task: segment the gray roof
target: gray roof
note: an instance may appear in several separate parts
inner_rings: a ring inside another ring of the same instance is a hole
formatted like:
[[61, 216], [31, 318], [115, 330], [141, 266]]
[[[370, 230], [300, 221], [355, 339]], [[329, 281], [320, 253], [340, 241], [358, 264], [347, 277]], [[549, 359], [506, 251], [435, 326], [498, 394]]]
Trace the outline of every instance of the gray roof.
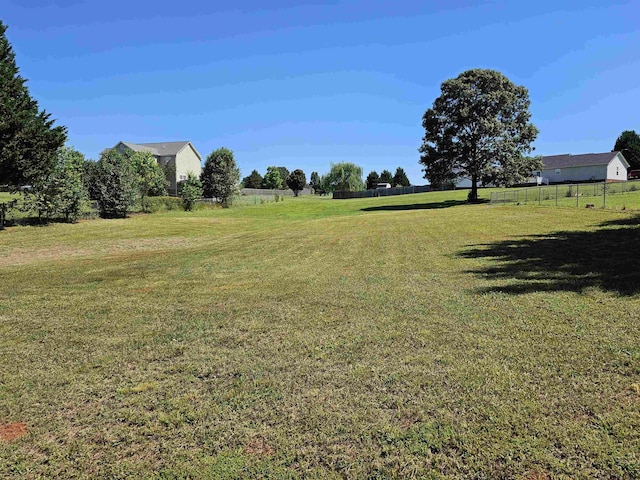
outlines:
[[619, 152], [614, 152], [582, 154], [574, 155], [569, 154], [549, 156], [543, 156], [542, 159], [545, 169], [563, 168], [589, 166], [604, 165], [608, 165], [615, 157]]
[[[122, 141], [121, 143], [134, 151], [147, 151], [158, 156], [175, 156], [191, 142], [187, 141], [169, 142], [145, 143], [135, 143]], [[198, 151], [191, 145], [194, 151], [201, 160], [202, 158]]]

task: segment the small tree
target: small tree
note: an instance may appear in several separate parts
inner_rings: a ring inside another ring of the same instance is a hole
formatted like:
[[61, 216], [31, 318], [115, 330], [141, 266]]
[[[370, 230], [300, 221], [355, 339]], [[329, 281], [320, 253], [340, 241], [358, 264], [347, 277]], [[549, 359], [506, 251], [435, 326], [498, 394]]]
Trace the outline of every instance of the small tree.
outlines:
[[79, 217], [82, 210], [82, 205], [87, 198], [87, 192], [83, 182], [85, 160], [83, 154], [72, 148], [63, 147], [60, 151], [57, 171], [60, 179], [59, 206], [59, 210], [67, 221], [75, 222]]
[[180, 190], [180, 195], [183, 201], [185, 211], [191, 211], [198, 199], [202, 198], [203, 192], [203, 187], [202, 183], [194, 173], [188, 172], [187, 179], [182, 182]]
[[381, 173], [379, 179], [379, 183], [388, 183], [392, 185], [393, 187], [393, 177], [390, 171], [385, 169]]
[[620, 151], [623, 155], [629, 164], [631, 169], [640, 169], [640, 137], [634, 130], [628, 131], [623, 131], [616, 141], [614, 148], [614, 151]]
[[443, 82], [440, 95], [435, 101], [432, 108], [426, 110], [422, 123], [425, 133], [420, 151], [422, 155], [420, 161], [424, 166], [425, 176], [432, 184], [463, 176], [471, 179], [472, 186], [468, 199], [475, 202], [478, 197], [478, 182], [489, 174], [502, 170], [505, 179], [508, 175], [510, 182], [523, 180], [542, 167], [538, 159], [526, 156], [532, 149], [531, 144], [536, 138], [538, 131], [530, 121], [528, 89], [514, 84], [502, 74], [493, 70], [475, 69], [464, 72], [457, 77]]
[[287, 177], [288, 177], [290, 172], [289, 171], [286, 167], [280, 166], [276, 167], [280, 175], [280, 177], [282, 181], [282, 189], [285, 186]]
[[271, 189], [278, 189], [282, 188], [283, 180], [280, 175], [280, 172], [277, 167], [273, 166], [268, 167], [263, 180], [263, 184], [264, 188]]
[[410, 186], [410, 183], [408, 178], [403, 168], [399, 167], [398, 166], [393, 177], [393, 181], [392, 185], [395, 187], [402, 186], [400, 187]]
[[56, 163], [52, 172], [43, 177], [39, 177], [24, 194], [27, 208], [35, 210], [40, 220], [61, 216], [67, 221], [75, 222], [80, 214], [83, 201], [88, 197], [83, 182], [84, 162], [84, 156], [74, 148], [64, 147], [58, 151]]
[[148, 196], [160, 196], [166, 194], [168, 183], [163, 170], [158, 164], [154, 156], [149, 152], [133, 152], [128, 156], [132, 164], [133, 169], [135, 173], [135, 177], [142, 210], [146, 213], [149, 209], [145, 201]]
[[204, 196], [208, 198], [214, 198], [225, 207], [230, 206], [233, 200], [233, 196], [238, 192], [238, 185], [240, 178], [240, 171], [236, 164], [233, 153], [230, 149], [223, 147], [210, 153], [206, 159], [204, 168], [200, 178], [203, 186]]
[[362, 178], [362, 168], [350, 162], [342, 162], [335, 164], [331, 164], [331, 169], [324, 179], [323, 185], [328, 192], [333, 191], [357, 191], [364, 190], [364, 184]]
[[242, 181], [243, 187], [246, 188], [258, 189], [262, 188], [263, 178], [258, 171], [254, 169], [249, 176], [245, 177]]
[[286, 181], [288, 187], [294, 192], [294, 196], [298, 196], [299, 192], [303, 189], [306, 183], [306, 177], [304, 173], [301, 169], [296, 169], [287, 176]]
[[102, 153], [100, 160], [96, 163], [95, 170], [96, 194], [101, 218], [124, 218], [132, 205], [138, 192], [138, 186], [136, 180], [136, 175], [131, 162], [127, 157], [116, 150], [112, 149]]
[[366, 182], [366, 189], [369, 190], [376, 189], [378, 183], [380, 183], [380, 177], [376, 171], [372, 171], [367, 175]]
[[310, 186], [315, 194], [321, 193], [320, 192], [321, 180], [319, 175], [318, 172], [314, 171], [311, 173], [310, 180]]

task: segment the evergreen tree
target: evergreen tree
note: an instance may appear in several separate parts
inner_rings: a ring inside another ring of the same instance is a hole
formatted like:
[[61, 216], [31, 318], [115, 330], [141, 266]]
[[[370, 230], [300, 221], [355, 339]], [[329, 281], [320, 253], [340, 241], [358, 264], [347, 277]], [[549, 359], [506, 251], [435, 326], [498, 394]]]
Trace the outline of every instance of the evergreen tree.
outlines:
[[310, 185], [313, 190], [314, 194], [316, 194], [320, 193], [321, 189], [321, 180], [319, 175], [318, 172], [314, 171], [311, 173], [310, 180]]
[[242, 183], [244, 188], [249, 188], [258, 189], [262, 188], [263, 178], [258, 171], [254, 169], [249, 176], [243, 178]]
[[630, 165], [630, 169], [640, 169], [640, 137], [634, 130], [626, 130], [628, 131], [623, 131], [616, 141], [614, 148], [614, 151], [620, 151]]
[[402, 187], [406, 186], [410, 186], [410, 183], [408, 178], [403, 168], [399, 167], [397, 167], [396, 171], [393, 177], [392, 187], [393, 185], [393, 187], [402, 186]]
[[380, 183], [380, 178], [377, 172], [375, 171], [371, 171], [368, 175], [366, 179], [366, 188], [367, 190], [376, 189], [378, 183]]
[[379, 182], [380, 183], [388, 183], [394, 186], [393, 183], [393, 177], [390, 171], [388, 170], [383, 170], [380, 175]]
[[49, 114], [44, 111], [39, 111], [37, 101], [32, 99], [26, 86], [26, 80], [19, 75], [19, 70], [15, 62], [15, 54], [5, 34], [7, 28], [0, 20], [0, 184], [8, 184], [14, 187], [35, 183], [39, 179], [44, 182], [53, 171], [57, 162], [57, 152], [66, 142], [66, 129], [61, 126], [54, 127]]

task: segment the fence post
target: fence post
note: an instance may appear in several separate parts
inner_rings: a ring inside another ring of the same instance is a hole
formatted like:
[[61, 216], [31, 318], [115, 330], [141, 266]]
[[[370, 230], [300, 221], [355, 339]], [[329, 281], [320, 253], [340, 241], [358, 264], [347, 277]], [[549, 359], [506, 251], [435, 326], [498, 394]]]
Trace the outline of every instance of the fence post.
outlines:
[[558, 206], [558, 186], [556, 183], [555, 190], [556, 190], [555, 193], [555, 205]]
[[603, 183], [603, 208], [606, 208], [606, 179]]
[[527, 204], [528, 194], [528, 188], [525, 188], [525, 205]]
[[576, 184], [576, 205], [578, 208], [579, 204], [579, 184]]
[[541, 187], [538, 187], [538, 203], [540, 206], [541, 202]]
[[6, 209], [6, 203], [0, 203], [0, 230], [3, 230], [4, 228], [5, 217]]

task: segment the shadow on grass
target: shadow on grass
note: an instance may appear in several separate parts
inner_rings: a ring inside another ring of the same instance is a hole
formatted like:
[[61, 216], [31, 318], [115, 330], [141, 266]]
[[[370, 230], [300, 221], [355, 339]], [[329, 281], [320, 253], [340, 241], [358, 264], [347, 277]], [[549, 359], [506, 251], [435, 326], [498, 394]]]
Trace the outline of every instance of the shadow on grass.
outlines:
[[594, 231], [555, 232], [545, 235], [531, 236], [484, 245], [471, 245], [469, 250], [461, 252], [460, 256], [467, 258], [483, 258], [491, 261], [493, 265], [472, 271], [483, 278], [508, 280], [508, 284], [485, 288], [481, 292], [504, 292], [514, 294], [522, 294], [539, 291], [562, 291], [581, 292], [590, 287], [595, 287], [627, 296], [640, 293], [640, 254], [636, 253], [640, 246], [640, 216], [603, 223]]
[[468, 204], [467, 200], [448, 200], [441, 202], [434, 202], [414, 204], [392, 205], [388, 205], [362, 208], [361, 211], [373, 212], [374, 211], [402, 211], [411, 210], [434, 209], [446, 208]]

